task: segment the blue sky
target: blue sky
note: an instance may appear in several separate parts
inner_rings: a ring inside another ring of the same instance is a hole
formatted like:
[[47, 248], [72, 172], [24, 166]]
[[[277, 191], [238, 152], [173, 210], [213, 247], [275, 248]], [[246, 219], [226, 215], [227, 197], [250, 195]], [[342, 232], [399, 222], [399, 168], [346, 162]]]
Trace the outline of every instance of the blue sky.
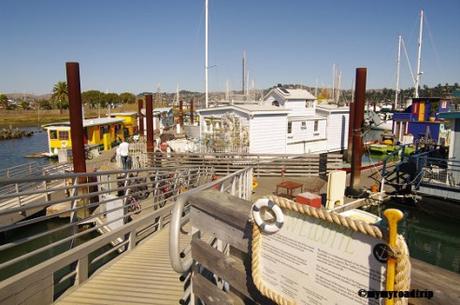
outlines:
[[[342, 72], [343, 87], [350, 88], [355, 67], [364, 66], [368, 68], [368, 88], [394, 87], [397, 37], [400, 32], [404, 37], [412, 64], [415, 69], [419, 9], [424, 8], [426, 17], [424, 47], [422, 53], [422, 84], [452, 83], [460, 81], [460, 21], [460, 0], [423, 1], [419, 0], [390, 0], [380, 1], [360, 0], [298, 1], [250, 0], [210, 0], [210, 33], [209, 64], [215, 66], [209, 70], [210, 90], [224, 90], [227, 78], [232, 89], [241, 88], [241, 58], [243, 48], [247, 51], [250, 78], [254, 79], [256, 87], [264, 88], [279, 83], [301, 83], [314, 86], [317, 78], [320, 86], [332, 85], [332, 64], [337, 64]], [[158, 84], [166, 91], [175, 91], [177, 82], [184, 89], [204, 91], [204, 0], [133, 0], [129, 1], [107, 0], [90, 1], [2, 0], [0, 4], [0, 92], [13, 92], [48, 93], [56, 81], [65, 80], [65, 61], [80, 61], [82, 90], [94, 89], [121, 92], [156, 91]], [[401, 66], [401, 87], [408, 87], [411, 81], [404, 55]]]

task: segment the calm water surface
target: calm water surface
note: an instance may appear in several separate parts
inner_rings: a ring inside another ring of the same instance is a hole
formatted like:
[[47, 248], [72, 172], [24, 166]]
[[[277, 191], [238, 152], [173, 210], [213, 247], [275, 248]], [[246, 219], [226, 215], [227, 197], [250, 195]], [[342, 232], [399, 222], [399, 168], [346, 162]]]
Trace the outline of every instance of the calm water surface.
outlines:
[[50, 162], [47, 158], [26, 158], [25, 156], [32, 153], [43, 152], [48, 151], [47, 133], [36, 127], [23, 127], [19, 129], [35, 132], [31, 137], [25, 137], [17, 139], [5, 140], [0, 140], [0, 169], [2, 169], [31, 162], [47, 163]]
[[[455, 215], [451, 218], [446, 218], [435, 213], [435, 211], [428, 209], [421, 209], [413, 204], [391, 201], [386, 204], [378, 208], [374, 208], [370, 211], [384, 218], [383, 213], [384, 209], [389, 208], [396, 208], [400, 210], [404, 213], [404, 218], [398, 225], [398, 230], [405, 238], [409, 248], [410, 256], [426, 262], [455, 272], [460, 273], [460, 237], [457, 233], [460, 220], [460, 215]], [[425, 198], [418, 204], [423, 205], [424, 201], [429, 200]]]

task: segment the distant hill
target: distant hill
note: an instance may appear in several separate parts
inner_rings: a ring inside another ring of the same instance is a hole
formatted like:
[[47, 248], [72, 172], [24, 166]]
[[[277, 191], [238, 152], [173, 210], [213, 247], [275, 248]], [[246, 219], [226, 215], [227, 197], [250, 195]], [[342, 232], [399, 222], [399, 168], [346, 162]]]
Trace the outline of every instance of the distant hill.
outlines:
[[51, 93], [47, 94], [43, 94], [39, 95], [26, 93], [4, 93], [9, 99], [18, 100], [34, 101], [37, 100], [50, 99], [52, 94]]

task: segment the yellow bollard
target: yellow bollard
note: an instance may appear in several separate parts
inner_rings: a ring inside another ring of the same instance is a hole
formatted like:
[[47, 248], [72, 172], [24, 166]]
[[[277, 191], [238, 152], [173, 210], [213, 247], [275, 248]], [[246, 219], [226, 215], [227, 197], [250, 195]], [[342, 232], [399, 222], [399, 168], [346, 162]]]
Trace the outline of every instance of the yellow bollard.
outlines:
[[104, 151], [107, 151], [111, 149], [110, 140], [110, 135], [109, 133], [105, 133], [103, 136], [103, 141]]
[[[387, 220], [389, 229], [388, 244], [391, 248], [395, 249], [396, 245], [397, 237], [398, 232], [397, 227], [398, 222], [403, 218], [403, 214], [400, 210], [396, 209], [388, 209], [384, 211], [384, 215]], [[386, 289], [388, 291], [393, 291], [394, 289], [395, 275], [396, 259], [392, 257], [388, 257], [387, 266]], [[390, 299], [386, 299], [385, 302], [386, 305], [394, 305], [394, 299], [392, 298]]]

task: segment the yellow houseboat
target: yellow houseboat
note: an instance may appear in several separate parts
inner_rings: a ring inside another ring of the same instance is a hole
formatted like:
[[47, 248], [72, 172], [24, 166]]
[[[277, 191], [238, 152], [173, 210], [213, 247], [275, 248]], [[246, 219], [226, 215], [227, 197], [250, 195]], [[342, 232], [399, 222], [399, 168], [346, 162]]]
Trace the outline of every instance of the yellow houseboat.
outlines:
[[109, 117], [123, 119], [124, 133], [125, 137], [129, 137], [137, 133], [138, 131], [138, 123], [137, 116], [138, 116], [137, 112], [122, 112], [118, 113], [111, 113]]
[[[112, 147], [118, 140], [130, 136], [129, 129], [125, 132], [124, 123], [124, 118], [95, 118], [93, 119], [87, 119], [83, 120], [84, 136], [84, 144], [91, 146], [99, 146], [104, 149], [104, 141], [106, 146]], [[60, 122], [56, 123], [52, 123], [41, 126], [46, 129], [48, 134], [49, 154], [51, 156], [55, 156], [58, 154], [58, 150], [62, 148], [71, 149], [71, 134], [70, 122]]]

